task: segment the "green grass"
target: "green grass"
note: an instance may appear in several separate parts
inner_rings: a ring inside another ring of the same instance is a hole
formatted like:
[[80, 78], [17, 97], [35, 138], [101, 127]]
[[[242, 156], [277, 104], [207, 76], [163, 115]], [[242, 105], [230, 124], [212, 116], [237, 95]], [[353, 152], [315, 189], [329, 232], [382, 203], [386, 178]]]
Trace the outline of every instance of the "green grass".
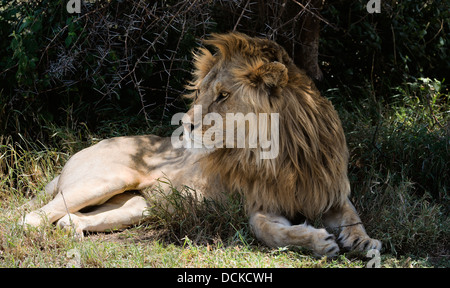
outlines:
[[[23, 215], [18, 208], [39, 192], [62, 168], [67, 159], [77, 151], [102, 139], [114, 135], [113, 131], [121, 130], [125, 134], [135, 134], [135, 130], [127, 132], [128, 127], [110, 129], [105, 125], [101, 134], [95, 134], [86, 127], [54, 127], [50, 125], [45, 128], [50, 136], [47, 144], [30, 141], [22, 137], [14, 142], [10, 136], [0, 136], [0, 267], [64, 267], [69, 266], [92, 267], [365, 267], [370, 259], [361, 254], [347, 253], [332, 259], [315, 257], [308, 251], [295, 247], [269, 249], [253, 238], [243, 209], [241, 196], [231, 196], [225, 204], [206, 201], [197, 202], [187, 192], [175, 190], [168, 199], [176, 209], [172, 212], [157, 204], [150, 210], [148, 219], [139, 225], [123, 231], [89, 234], [81, 241], [51, 225], [25, 231], [18, 223]], [[374, 104], [367, 100], [347, 110], [337, 105], [344, 125], [351, 154], [349, 174], [352, 185], [352, 200], [360, 214], [369, 235], [382, 241], [381, 267], [450, 267], [449, 249], [450, 241], [449, 199], [448, 194], [449, 176], [449, 110], [448, 96], [430, 88], [429, 82], [423, 81], [421, 86], [405, 85], [396, 104], [377, 111], [378, 115], [373, 116]], [[40, 196], [41, 204], [50, 200]], [[168, 131], [169, 127], [163, 128], [158, 131]]]

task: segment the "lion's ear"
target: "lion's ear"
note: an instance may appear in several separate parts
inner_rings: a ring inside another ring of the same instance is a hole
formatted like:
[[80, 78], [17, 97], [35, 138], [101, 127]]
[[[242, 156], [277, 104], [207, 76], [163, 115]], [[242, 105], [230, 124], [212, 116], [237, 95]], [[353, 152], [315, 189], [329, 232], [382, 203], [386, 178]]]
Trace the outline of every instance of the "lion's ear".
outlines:
[[275, 61], [276, 62], [265, 63], [261, 65], [249, 67], [248, 68], [250, 71], [247, 70], [245, 74], [240, 76], [244, 76], [249, 84], [254, 87], [259, 87], [264, 86], [270, 88], [281, 88], [285, 86], [288, 82], [288, 71], [287, 67], [283, 64]]

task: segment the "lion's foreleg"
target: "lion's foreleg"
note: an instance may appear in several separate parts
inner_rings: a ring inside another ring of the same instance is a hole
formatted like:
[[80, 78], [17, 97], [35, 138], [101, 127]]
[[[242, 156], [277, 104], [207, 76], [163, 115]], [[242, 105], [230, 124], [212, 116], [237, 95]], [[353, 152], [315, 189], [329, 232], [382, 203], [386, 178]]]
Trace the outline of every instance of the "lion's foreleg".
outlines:
[[250, 224], [254, 233], [258, 239], [264, 242], [269, 246], [274, 247], [281, 247], [293, 245], [300, 246], [311, 249], [317, 254], [322, 255], [336, 255], [339, 251], [334, 235], [330, 234], [324, 229], [317, 229], [307, 224], [295, 225], [291, 225], [287, 219], [281, 216], [270, 214], [265, 214], [260, 212], [256, 212], [250, 216]]
[[145, 198], [134, 192], [124, 192], [124, 193], [114, 196], [105, 203], [101, 205], [93, 207], [92, 211], [84, 213], [79, 212], [67, 214], [57, 222], [57, 226], [67, 229], [73, 229], [78, 236], [83, 236], [83, 231], [100, 232], [117, 229], [121, 229], [139, 223], [144, 217], [144, 213], [149, 207]]
[[343, 248], [349, 250], [366, 251], [372, 249], [381, 250], [381, 242], [375, 239], [371, 239], [367, 234], [356, 210], [348, 198], [347, 201], [340, 207], [336, 207], [324, 214], [323, 221], [326, 226], [332, 229], [338, 229], [340, 232], [339, 236], [337, 240]]

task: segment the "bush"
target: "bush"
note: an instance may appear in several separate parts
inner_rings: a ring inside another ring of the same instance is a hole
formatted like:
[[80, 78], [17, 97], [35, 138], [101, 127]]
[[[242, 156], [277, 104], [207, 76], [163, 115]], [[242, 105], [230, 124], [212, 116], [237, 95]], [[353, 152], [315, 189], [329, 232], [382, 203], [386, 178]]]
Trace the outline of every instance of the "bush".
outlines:
[[448, 32], [450, 28], [450, 14], [447, 1], [435, 0], [423, 1], [417, 0], [381, 1], [381, 13], [368, 14], [366, 10], [367, 1], [363, 0], [353, 1], [345, 0], [343, 1], [327, 1], [322, 15], [335, 25], [331, 26], [325, 25], [321, 33], [320, 48], [322, 63], [322, 68], [325, 74], [326, 86], [339, 87], [343, 93], [348, 88], [351, 99], [363, 98], [369, 95], [359, 93], [358, 87], [369, 85], [373, 97], [388, 104], [393, 101], [391, 88], [400, 86], [405, 82], [421, 77], [443, 80], [447, 75], [450, 68], [450, 58], [448, 54]]
[[[69, 14], [66, 10], [66, 1], [35, 1], [1, 0], [0, 17], [1, 54], [0, 59], [0, 129], [6, 134], [22, 133], [27, 138], [48, 140], [47, 132], [41, 129], [47, 121], [62, 125], [68, 123], [66, 110], [71, 112], [73, 126], [83, 123], [95, 131], [114, 118], [135, 127], [141, 127], [144, 121], [147, 128], [167, 121], [172, 114], [185, 109], [187, 104], [178, 98], [184, 91], [184, 85], [190, 76], [191, 52], [200, 44], [199, 40], [212, 32], [226, 32], [234, 29], [254, 35], [266, 36], [283, 44], [293, 54], [302, 47], [297, 34], [301, 33], [301, 20], [308, 11], [299, 9], [299, 5], [289, 1], [274, 1], [267, 5], [244, 0], [232, 1], [146, 1], [83, 1], [82, 14]], [[443, 80], [450, 67], [445, 34], [449, 27], [449, 12], [444, 1], [437, 0], [421, 1], [382, 1], [382, 14], [368, 14], [365, 7], [367, 1], [327, 1], [322, 13], [327, 22], [322, 22], [322, 29], [319, 55], [326, 80], [321, 85], [322, 89], [338, 88], [342, 98], [354, 99], [369, 96], [359, 93], [359, 87], [369, 87], [373, 93], [371, 97], [392, 103], [391, 88], [420, 77]]]
[[[1, 127], [8, 132], [20, 132], [31, 138], [40, 138], [38, 127], [45, 121], [66, 124], [65, 113], [61, 113], [61, 108], [71, 107], [77, 123], [86, 122], [92, 130], [98, 128], [102, 122], [117, 114], [140, 115], [139, 121], [146, 121], [149, 128], [151, 120], [166, 121], [169, 113], [185, 109], [184, 103], [177, 100], [183, 89], [190, 70], [191, 49], [197, 46], [197, 37], [208, 34], [209, 22], [205, 20], [206, 2], [174, 1], [158, 1], [153, 4], [142, 1], [104, 1], [86, 2], [80, 15], [72, 16], [66, 12], [66, 1], [31, 1], [18, 3], [14, 0], [2, 0], [4, 9], [0, 13], [0, 26], [3, 43], [0, 70], [2, 99], [0, 105], [8, 110], [0, 119], [11, 119]], [[14, 121], [29, 124], [18, 127]]]
[[[449, 242], [450, 228], [448, 188], [450, 184], [448, 177], [450, 170], [448, 159], [450, 159], [449, 138], [450, 108], [449, 95], [441, 92], [442, 85], [439, 81], [421, 78], [416, 81], [403, 84], [393, 90], [393, 106], [386, 108], [381, 107], [369, 97], [360, 102], [352, 101], [354, 106], [351, 112], [344, 109], [339, 109], [347, 136], [351, 156], [349, 174], [352, 186], [352, 199], [361, 214], [367, 230], [382, 241], [386, 252], [396, 255], [410, 254], [423, 256], [430, 255], [446, 255]], [[379, 115], [374, 119], [374, 107], [378, 107]]]

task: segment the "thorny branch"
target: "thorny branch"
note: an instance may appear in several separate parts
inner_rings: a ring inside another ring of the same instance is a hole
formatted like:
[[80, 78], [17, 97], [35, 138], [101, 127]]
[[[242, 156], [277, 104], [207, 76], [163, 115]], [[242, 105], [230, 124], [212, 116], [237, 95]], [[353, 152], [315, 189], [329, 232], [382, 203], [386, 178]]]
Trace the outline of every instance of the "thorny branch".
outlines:
[[[296, 23], [303, 14], [310, 13], [328, 25], [334, 26], [319, 15], [309, 2], [303, 4], [296, 0], [279, 0], [267, 2], [258, 0], [221, 0], [217, 1], [201, 0], [179, 1], [169, 5], [166, 1], [127, 0], [120, 2], [83, 2], [82, 13], [74, 17], [71, 22], [77, 25], [76, 37], [68, 47], [65, 41], [71, 27], [69, 23], [55, 32], [41, 53], [39, 65], [44, 66], [50, 77], [52, 87], [47, 87], [45, 91], [33, 91], [37, 93], [56, 90], [82, 83], [88, 84], [102, 96], [102, 100], [123, 97], [123, 89], [133, 89], [140, 100], [141, 110], [148, 125], [150, 120], [150, 114], [156, 109], [162, 108], [162, 121], [179, 96], [184, 93], [179, 82], [186, 80], [175, 75], [188, 75], [190, 56], [186, 51], [186, 38], [200, 40], [212, 31], [219, 21], [231, 31], [238, 31], [255, 34], [274, 40], [284, 39], [285, 44], [292, 46], [292, 51], [298, 50], [298, 30], [300, 26]], [[286, 6], [293, 3], [302, 7], [293, 14]], [[257, 27], [251, 27], [247, 24], [254, 22]]]

